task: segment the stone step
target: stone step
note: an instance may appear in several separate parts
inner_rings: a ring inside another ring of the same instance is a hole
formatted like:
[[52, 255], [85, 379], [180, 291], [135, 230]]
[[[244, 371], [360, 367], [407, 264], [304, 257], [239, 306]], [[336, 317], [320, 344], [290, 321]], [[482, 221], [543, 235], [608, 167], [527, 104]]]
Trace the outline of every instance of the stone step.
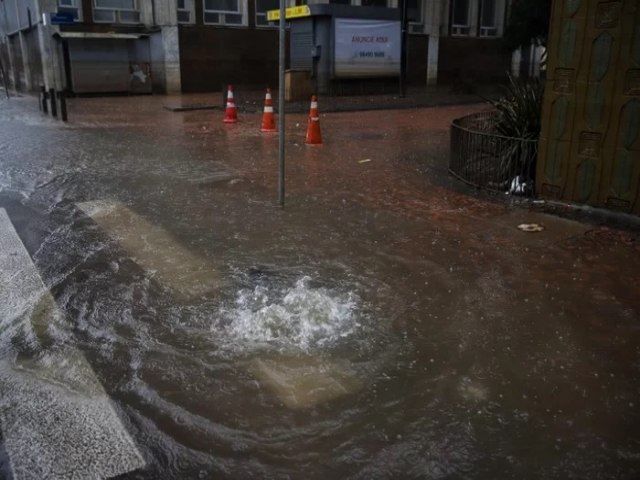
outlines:
[[70, 345], [70, 337], [64, 337], [63, 317], [48, 289], [44, 285], [36, 268], [4, 209], [0, 209], [0, 296], [3, 300], [0, 309], [0, 427], [11, 476], [15, 480], [40, 479], [103, 479], [121, 475], [143, 467], [145, 463], [104, 389], [82, 352]]

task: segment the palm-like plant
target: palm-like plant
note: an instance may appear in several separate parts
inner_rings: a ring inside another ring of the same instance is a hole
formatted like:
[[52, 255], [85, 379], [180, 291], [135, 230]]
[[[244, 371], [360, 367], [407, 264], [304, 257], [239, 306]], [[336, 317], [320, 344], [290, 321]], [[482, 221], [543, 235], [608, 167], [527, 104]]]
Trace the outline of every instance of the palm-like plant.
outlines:
[[505, 89], [505, 94], [499, 100], [491, 102], [497, 111], [496, 123], [494, 125], [495, 133], [508, 137], [527, 139], [537, 139], [540, 135], [543, 94], [543, 83], [538, 79], [531, 79], [524, 81], [518, 80], [509, 75], [509, 84]]
[[537, 152], [535, 141], [539, 137], [541, 126], [541, 115], [544, 85], [539, 79], [531, 79], [526, 81], [516, 80], [509, 74], [509, 84], [506, 88], [505, 95], [498, 100], [490, 102], [497, 110], [492, 127], [492, 132], [505, 138], [501, 140], [496, 152], [500, 161], [499, 168], [505, 180], [509, 180], [517, 175], [523, 176], [526, 180], [534, 180]]

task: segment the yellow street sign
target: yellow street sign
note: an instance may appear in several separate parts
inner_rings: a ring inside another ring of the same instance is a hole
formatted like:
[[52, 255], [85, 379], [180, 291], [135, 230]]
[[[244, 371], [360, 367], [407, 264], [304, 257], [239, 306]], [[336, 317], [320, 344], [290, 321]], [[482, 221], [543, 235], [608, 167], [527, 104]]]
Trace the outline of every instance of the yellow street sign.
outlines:
[[[286, 8], [285, 19], [297, 18], [310, 16], [311, 14], [310, 10], [308, 5], [303, 5], [301, 6], [297, 6]], [[280, 17], [280, 10], [268, 10], [267, 13], [267, 21], [279, 21]]]

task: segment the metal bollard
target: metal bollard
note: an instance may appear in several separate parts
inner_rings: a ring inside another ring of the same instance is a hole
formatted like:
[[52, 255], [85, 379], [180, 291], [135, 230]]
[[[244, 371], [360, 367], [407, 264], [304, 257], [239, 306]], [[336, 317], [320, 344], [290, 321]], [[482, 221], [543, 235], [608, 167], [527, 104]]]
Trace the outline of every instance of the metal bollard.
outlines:
[[61, 120], [66, 123], [68, 118], [67, 113], [66, 95], [64, 91], [64, 90], [58, 92], [58, 96], [60, 103], [60, 108]]
[[47, 94], [45, 86], [41, 86], [41, 109], [45, 114], [48, 113], [47, 98]]
[[53, 117], [57, 117], [57, 111], [56, 96], [55, 89], [51, 88], [49, 91], [50, 102], [51, 106], [51, 113]]

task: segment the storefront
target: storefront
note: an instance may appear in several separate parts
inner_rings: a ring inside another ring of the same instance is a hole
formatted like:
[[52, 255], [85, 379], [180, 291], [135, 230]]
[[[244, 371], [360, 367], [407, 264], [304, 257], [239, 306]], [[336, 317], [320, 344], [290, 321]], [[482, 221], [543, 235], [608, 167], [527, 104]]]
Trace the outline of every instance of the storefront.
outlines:
[[149, 35], [128, 33], [63, 32], [57, 36], [63, 43], [65, 66], [67, 72], [68, 90], [76, 94], [99, 93], [152, 93]]
[[336, 94], [356, 92], [377, 93], [384, 91], [398, 91], [401, 72], [401, 22], [399, 9], [322, 4], [308, 5], [308, 16], [291, 19], [290, 64], [291, 71], [308, 71], [313, 90], [321, 94]]

